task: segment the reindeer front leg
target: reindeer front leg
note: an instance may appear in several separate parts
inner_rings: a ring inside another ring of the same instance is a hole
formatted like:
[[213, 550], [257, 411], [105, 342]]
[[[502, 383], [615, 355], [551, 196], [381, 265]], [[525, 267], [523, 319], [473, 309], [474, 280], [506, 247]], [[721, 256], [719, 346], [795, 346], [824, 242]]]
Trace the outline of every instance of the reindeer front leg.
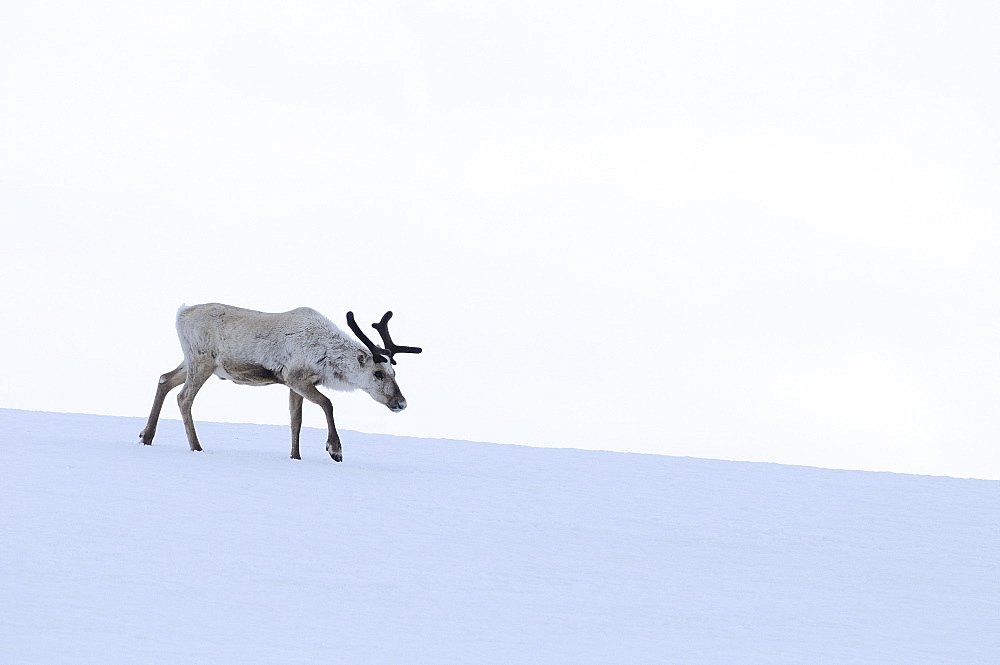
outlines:
[[292, 438], [291, 453], [290, 457], [297, 460], [301, 459], [300, 455], [299, 442], [302, 419], [302, 411], [303, 397], [290, 388], [289, 401], [289, 405], [291, 421], [291, 434]]
[[340, 438], [335, 425], [331, 401], [322, 393], [307, 379], [292, 377], [288, 382], [289, 387], [301, 396], [318, 405], [322, 408], [326, 416], [328, 427], [328, 437], [326, 445], [326, 450], [334, 461], [342, 463], [342, 448]]

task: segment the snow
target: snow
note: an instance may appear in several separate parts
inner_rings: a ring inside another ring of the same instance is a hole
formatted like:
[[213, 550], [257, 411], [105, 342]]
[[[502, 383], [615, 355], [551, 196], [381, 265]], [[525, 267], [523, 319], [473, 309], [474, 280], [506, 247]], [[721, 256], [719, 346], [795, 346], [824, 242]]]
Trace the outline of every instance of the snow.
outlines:
[[197, 422], [205, 453], [189, 452], [179, 422], [164, 419], [151, 448], [136, 443], [143, 419], [0, 410], [0, 650], [8, 663], [303, 663], [881, 663], [988, 663], [1000, 658], [1000, 482], [386, 436], [343, 431], [345, 463], [337, 465], [325, 455], [322, 431], [303, 431], [303, 461], [288, 460], [289, 436], [285, 427]]

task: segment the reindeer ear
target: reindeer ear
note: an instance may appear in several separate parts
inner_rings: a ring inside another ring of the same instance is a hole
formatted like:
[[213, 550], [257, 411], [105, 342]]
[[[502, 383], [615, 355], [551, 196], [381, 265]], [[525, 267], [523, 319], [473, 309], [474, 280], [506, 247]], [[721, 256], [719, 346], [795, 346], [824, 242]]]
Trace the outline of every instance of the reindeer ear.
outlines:
[[367, 358], [365, 354], [361, 353], [358, 353], [357, 358], [360, 367], [364, 367], [366, 363]]

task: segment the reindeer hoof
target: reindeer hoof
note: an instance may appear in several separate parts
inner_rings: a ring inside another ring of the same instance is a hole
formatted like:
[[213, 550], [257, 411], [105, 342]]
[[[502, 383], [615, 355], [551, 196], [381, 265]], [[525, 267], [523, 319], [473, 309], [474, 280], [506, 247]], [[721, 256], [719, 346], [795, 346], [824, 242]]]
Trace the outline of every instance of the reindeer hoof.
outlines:
[[328, 441], [326, 445], [326, 449], [331, 458], [336, 462], [342, 462], [342, 447], [339, 441]]

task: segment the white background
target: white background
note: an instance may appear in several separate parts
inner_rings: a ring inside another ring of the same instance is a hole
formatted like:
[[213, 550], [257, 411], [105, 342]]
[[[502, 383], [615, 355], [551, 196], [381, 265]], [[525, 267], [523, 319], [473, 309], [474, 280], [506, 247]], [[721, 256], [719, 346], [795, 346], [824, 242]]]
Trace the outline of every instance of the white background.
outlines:
[[[351, 308], [364, 323], [392, 308], [395, 340], [426, 349], [397, 366], [410, 409], [395, 416], [360, 394], [334, 396], [340, 427], [376, 432], [1000, 478], [997, 232], [999, 13], [994, 3], [714, 3], [202, 2], [32, 2], [5, 9], [0, 25], [0, 354], [0, 407], [145, 416], [158, 376], [181, 360], [172, 322], [179, 304], [220, 301], [270, 312], [311, 305], [339, 323]], [[212, 381], [195, 404], [196, 419], [286, 423], [284, 389], [250, 389]], [[320, 409], [306, 409], [307, 424], [322, 425]]]

